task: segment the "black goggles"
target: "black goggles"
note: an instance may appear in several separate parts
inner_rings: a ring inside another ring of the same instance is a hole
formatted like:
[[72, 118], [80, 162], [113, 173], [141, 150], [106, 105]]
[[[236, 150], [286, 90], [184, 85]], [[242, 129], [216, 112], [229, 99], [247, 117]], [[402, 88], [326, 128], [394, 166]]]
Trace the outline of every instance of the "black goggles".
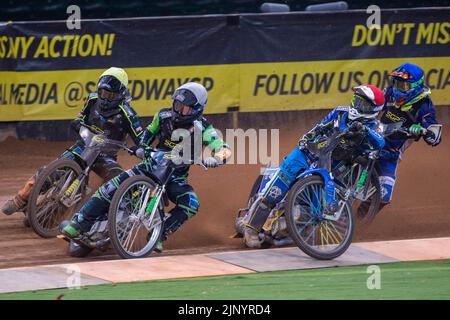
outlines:
[[115, 101], [120, 99], [121, 98], [121, 94], [117, 92], [112, 92], [106, 89], [100, 88], [102, 89], [98, 89], [98, 94], [101, 99], [105, 99], [109, 101]]

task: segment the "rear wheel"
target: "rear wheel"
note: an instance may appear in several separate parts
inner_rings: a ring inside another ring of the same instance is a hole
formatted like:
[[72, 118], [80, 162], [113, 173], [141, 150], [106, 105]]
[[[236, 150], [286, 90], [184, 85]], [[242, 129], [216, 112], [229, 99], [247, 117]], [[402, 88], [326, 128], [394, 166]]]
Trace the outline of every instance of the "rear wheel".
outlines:
[[354, 229], [353, 218], [350, 206], [348, 202], [344, 202], [341, 191], [337, 190], [336, 194], [339, 204], [339, 208], [343, 206], [340, 217], [335, 221], [323, 217], [325, 198], [324, 182], [322, 178], [318, 176], [310, 176], [296, 182], [287, 195], [285, 212], [288, 231], [292, 239], [301, 250], [310, 256], [320, 260], [326, 260], [333, 259], [343, 254], [348, 248], [351, 243]]
[[[78, 188], [75, 194], [65, 195], [68, 189], [79, 176], [81, 172], [81, 168], [75, 161], [68, 159], [58, 159], [49, 165], [38, 175], [36, 183], [30, 195], [27, 207], [27, 218], [32, 229], [40, 236], [46, 238], [55, 237], [59, 232], [59, 224], [65, 220], [70, 220], [76, 211], [81, 207], [82, 201], [82, 197], [85, 191], [85, 179]], [[67, 198], [78, 199], [72, 203], [67, 202], [65, 206], [62, 201]]]
[[157, 208], [154, 215], [146, 214], [146, 209], [151, 201], [151, 194], [158, 185], [150, 178], [143, 176], [134, 176], [125, 180], [119, 187], [115, 193], [110, 205], [108, 218], [109, 222], [109, 232], [112, 244], [115, 250], [121, 257], [126, 259], [146, 257], [152, 252], [161, 236], [163, 228], [164, 214], [161, 207], [162, 196], [159, 202], [154, 204]]
[[[369, 181], [369, 185], [366, 194], [357, 194], [352, 204], [352, 211], [354, 212], [357, 219], [361, 224], [369, 224], [375, 217], [379, 210], [381, 202], [381, 186], [379, 180], [379, 176], [374, 168]], [[364, 168], [363, 164], [359, 163], [355, 163], [351, 166], [347, 167], [345, 171], [337, 176], [335, 176], [336, 180], [339, 180], [343, 185], [345, 189], [355, 191], [357, 187], [358, 181]]]

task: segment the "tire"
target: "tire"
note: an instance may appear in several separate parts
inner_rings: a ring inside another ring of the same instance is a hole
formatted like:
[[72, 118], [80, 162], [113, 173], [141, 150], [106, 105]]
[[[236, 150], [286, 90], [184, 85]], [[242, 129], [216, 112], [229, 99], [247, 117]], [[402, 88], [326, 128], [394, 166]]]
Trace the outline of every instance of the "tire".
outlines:
[[[286, 213], [285, 211], [288, 232], [295, 243], [303, 252], [312, 257], [319, 260], [330, 260], [340, 256], [346, 251], [352, 242], [354, 227], [353, 217], [350, 205], [347, 201], [340, 219], [340, 220], [344, 220], [345, 216], [349, 224], [348, 225], [345, 230], [345, 234], [341, 237], [342, 241], [337, 247], [327, 252], [319, 250], [308, 244], [306, 240], [302, 237], [297, 228], [297, 223], [298, 217], [295, 216], [296, 204], [297, 195], [303, 192], [308, 188], [314, 186], [319, 190], [323, 189], [324, 182], [321, 176], [313, 175], [300, 180], [295, 183], [287, 195], [286, 204]], [[330, 223], [330, 220], [323, 219], [324, 222], [320, 222], [320, 227], [316, 230], [322, 230], [322, 225]], [[336, 196], [341, 199], [341, 192], [337, 189]], [[311, 224], [306, 223], [304, 229]], [[314, 233], [316, 229], [314, 225], [313, 229]], [[299, 216], [301, 217], [301, 211], [299, 211]], [[332, 230], [327, 227], [327, 230]], [[312, 217], [308, 222], [312, 220]], [[338, 230], [334, 227], [336, 231]]]
[[82, 258], [88, 256], [93, 250], [94, 249], [84, 246], [80, 245], [73, 241], [70, 241], [68, 250], [71, 257], [75, 257]]
[[[373, 221], [378, 212], [380, 208], [381, 200], [381, 187], [378, 174], [376, 168], [374, 168], [371, 175], [370, 180], [372, 186], [375, 187], [375, 192], [370, 197], [367, 201], [363, 201], [356, 199], [355, 200], [352, 205], [352, 209], [359, 222], [363, 224], [368, 224]], [[365, 166], [366, 164], [365, 159], [360, 160], [355, 162], [360, 166]], [[335, 179], [341, 179], [338, 175]], [[346, 184], [344, 180], [343, 183], [344, 185], [348, 185], [348, 183]], [[355, 184], [356, 180], [352, 183]], [[359, 166], [358, 170], [361, 168]]]
[[[149, 244], [149, 234], [147, 234], [146, 239], [147, 243], [142, 250], [137, 253], [132, 254], [124, 249], [119, 238], [117, 224], [117, 214], [123, 196], [133, 187], [137, 185], [142, 184], [153, 188], [157, 186], [157, 183], [152, 180], [151, 178], [143, 176], [132, 176], [127, 179], [119, 186], [112, 199], [108, 215], [108, 226], [111, 243], [117, 254], [121, 257], [125, 259], [143, 258], [151, 254], [157, 243], [161, 238], [164, 224], [160, 223], [155, 231], [157, 232], [151, 235], [150, 239], [152, 243]], [[156, 213], [163, 222], [164, 220], [164, 213], [159, 207]], [[141, 221], [140, 223], [138, 231], [141, 230], [142, 225]], [[160, 206], [161, 202], [156, 205]]]
[[[378, 213], [380, 208], [381, 202], [381, 187], [378, 174], [374, 169], [370, 178], [371, 183], [376, 189], [375, 193], [366, 201], [353, 206], [353, 210], [357, 213], [358, 220], [364, 224], [368, 224], [372, 222]], [[368, 204], [368, 210], [360, 209], [364, 211], [368, 211], [364, 214], [359, 213], [359, 208], [364, 204], [366, 207]]]
[[257, 193], [258, 192], [262, 182], [263, 176], [264, 175], [259, 175], [256, 179], [253, 185], [249, 195], [248, 200], [249, 208], [255, 199], [254, 198]]
[[[53, 213], [52, 215], [46, 214], [47, 219], [42, 221], [40, 218], [42, 214], [38, 217], [39, 211], [38, 213], [37, 203], [42, 190], [44, 187], [48, 186], [50, 177], [55, 174], [59, 168], [65, 168], [64, 172], [71, 170], [74, 174], [72, 175], [73, 179], [79, 176], [82, 170], [78, 163], [69, 159], [57, 159], [49, 165], [38, 175], [36, 183], [31, 192], [27, 207], [27, 217], [31, 227], [35, 233], [44, 238], [48, 238], [55, 237], [59, 232], [59, 224], [65, 220], [71, 219], [74, 213], [81, 207], [82, 201], [78, 201], [74, 206], [67, 208], [63, 205], [59, 203], [55, 203], [55, 199], [47, 199], [49, 204], [53, 202], [52, 206], [50, 208], [57, 210], [56, 214]], [[78, 190], [83, 193], [85, 189], [85, 180], [82, 185]], [[57, 179], [61, 178], [60, 174]]]

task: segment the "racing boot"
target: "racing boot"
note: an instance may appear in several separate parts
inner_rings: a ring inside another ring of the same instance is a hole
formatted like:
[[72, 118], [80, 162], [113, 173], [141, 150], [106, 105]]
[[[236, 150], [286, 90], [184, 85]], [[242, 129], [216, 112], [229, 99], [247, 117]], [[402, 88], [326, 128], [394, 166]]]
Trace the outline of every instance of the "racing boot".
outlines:
[[259, 232], [253, 228], [249, 227], [245, 227], [244, 232], [244, 243], [247, 247], [252, 248], [261, 248], [263, 244], [264, 240], [260, 236]]
[[16, 212], [23, 212], [27, 204], [27, 201], [23, 199], [20, 195], [17, 195], [13, 197], [13, 198], [6, 201], [1, 210], [5, 215], [10, 215]]
[[64, 221], [60, 224], [60, 232], [65, 236], [70, 239], [75, 239], [83, 233], [89, 231], [92, 225], [92, 224], [76, 215], [75, 215], [71, 221], [66, 220]]
[[154, 251], [158, 253], [162, 253], [163, 249], [163, 242], [162, 240], [158, 240], [155, 246]]
[[24, 212], [27, 205], [28, 199], [33, 187], [36, 182], [37, 175], [41, 169], [39, 169], [37, 173], [30, 178], [28, 180], [20, 191], [11, 199], [7, 201], [3, 206], [1, 210], [5, 215], [10, 215], [16, 212]]

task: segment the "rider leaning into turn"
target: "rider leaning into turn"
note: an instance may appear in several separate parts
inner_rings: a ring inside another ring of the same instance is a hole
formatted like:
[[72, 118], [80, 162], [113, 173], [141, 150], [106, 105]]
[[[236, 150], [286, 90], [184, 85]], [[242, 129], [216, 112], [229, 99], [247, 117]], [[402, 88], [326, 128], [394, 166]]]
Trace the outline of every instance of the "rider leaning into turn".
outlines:
[[[392, 71], [390, 75], [393, 81], [392, 85], [384, 90], [385, 97], [386, 101], [380, 121], [384, 124], [389, 124], [398, 122], [402, 122], [402, 127], [407, 130], [412, 134], [416, 136], [416, 141], [421, 137], [423, 129], [429, 129], [423, 137], [426, 143], [432, 146], [437, 146], [441, 141], [441, 126], [435, 126], [436, 130], [429, 127], [438, 124], [435, 113], [435, 109], [430, 97], [430, 89], [424, 85], [424, 71], [419, 67], [411, 63], [405, 63]], [[393, 190], [396, 179], [396, 173], [397, 167], [403, 153], [413, 141], [403, 134], [399, 133], [384, 138], [386, 143], [381, 153], [378, 163], [378, 170], [382, 193], [382, 203], [380, 209], [391, 202]], [[363, 203], [358, 210], [361, 215], [367, 210], [369, 203]]]
[[384, 144], [384, 140], [380, 133], [378, 133], [379, 122], [376, 118], [385, 103], [385, 99], [382, 91], [371, 85], [363, 85], [353, 88], [354, 92], [350, 107], [337, 107], [332, 111], [318, 124], [300, 139], [299, 144], [283, 161], [277, 174], [267, 183], [262, 195], [252, 206], [242, 222], [245, 226], [244, 233], [244, 241], [247, 246], [252, 247], [260, 247], [263, 241], [259, 236], [263, 226], [272, 209], [283, 199], [299, 174], [309, 167], [309, 161], [305, 153], [305, 149], [308, 141], [312, 141], [321, 136], [330, 134], [334, 129], [336, 122], [340, 131], [349, 130], [355, 132], [362, 132], [364, 138], [359, 146], [364, 149], [378, 149], [382, 148]]
[[[185, 129], [189, 131], [193, 146], [195, 125], [202, 129], [202, 144], [208, 146], [212, 152], [212, 156], [203, 160], [205, 167], [215, 167], [224, 162], [231, 154], [229, 148], [219, 136], [213, 126], [202, 116], [207, 100], [207, 91], [203, 86], [197, 83], [191, 82], [183, 85], [174, 92], [172, 108], [164, 108], [155, 115], [152, 122], [147, 128], [141, 140], [141, 147], [148, 150], [150, 146], [157, 138], [158, 142], [156, 148], [165, 151], [171, 151], [180, 141], [173, 141], [175, 129]], [[69, 224], [64, 223], [62, 233], [69, 238], [75, 238], [84, 232], [88, 232], [96, 220], [103, 215], [107, 215], [109, 206], [113, 196], [119, 185], [132, 175], [147, 175], [152, 169], [148, 161], [145, 160], [101, 186], [82, 208]], [[168, 236], [176, 231], [186, 221], [197, 213], [199, 206], [198, 198], [192, 187], [187, 181], [189, 165], [176, 170], [166, 186], [169, 199], [175, 204], [164, 224], [164, 228], [161, 239], [157, 244], [155, 250], [161, 253], [162, 249], [162, 241], [166, 240]]]
[[[143, 130], [139, 123], [139, 118], [127, 101], [129, 99], [128, 88], [128, 77], [126, 73], [123, 69], [113, 67], [106, 70], [100, 77], [97, 84], [97, 92], [89, 95], [83, 108], [77, 117], [71, 122], [71, 126], [78, 132], [82, 123], [96, 128], [99, 132], [103, 132], [110, 139], [124, 141], [129, 134], [137, 145]], [[3, 213], [9, 215], [15, 212], [23, 212], [26, 207], [29, 196], [36, 181], [38, 175], [44, 168], [40, 168], [26, 183], [23, 187], [12, 199], [8, 200], [2, 208]], [[107, 181], [124, 171], [117, 162], [117, 154], [115, 155], [101, 156], [93, 166], [93, 171], [106, 181]], [[71, 159], [76, 160], [77, 155], [81, 154], [85, 146], [81, 139], [63, 153], [59, 158]]]

